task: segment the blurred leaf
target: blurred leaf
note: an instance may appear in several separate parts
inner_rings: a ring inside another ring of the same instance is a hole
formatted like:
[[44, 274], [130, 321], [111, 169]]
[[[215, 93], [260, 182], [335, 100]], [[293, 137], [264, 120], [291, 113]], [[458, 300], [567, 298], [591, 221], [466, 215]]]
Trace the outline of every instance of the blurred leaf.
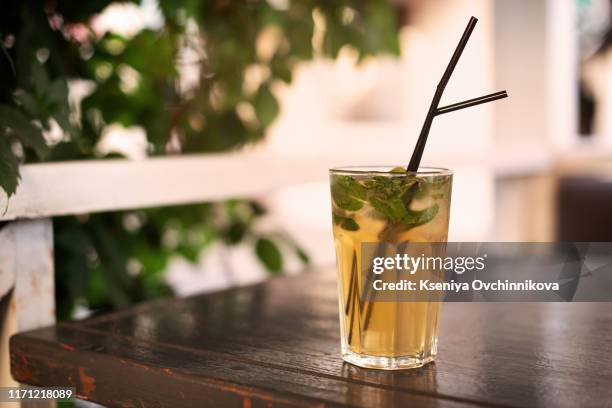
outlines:
[[52, 82], [47, 91], [46, 97], [48, 102], [62, 106], [66, 103], [68, 96], [68, 87], [66, 81], [62, 78], [58, 78]]
[[296, 246], [295, 249], [297, 255], [304, 265], [309, 265], [310, 263], [310, 258], [306, 252], [300, 247]]
[[24, 90], [18, 89], [15, 93], [15, 97], [17, 101], [21, 104], [30, 117], [39, 117], [39, 112], [36, 100], [31, 94]]
[[[110, 290], [109, 286], [104, 278], [104, 275], [99, 268], [88, 268], [89, 272], [89, 275], [85, 292], [83, 292], [83, 297], [87, 299], [88, 304], [87, 306], [95, 311], [105, 311], [114, 309], [114, 305], [110, 299]], [[70, 314], [63, 317], [71, 318]], [[70, 308], [67, 312], [71, 312]]]
[[61, 128], [73, 138], [75, 138], [79, 135], [77, 131], [70, 121], [68, 114], [61, 112], [57, 112], [52, 114], [53, 119], [56, 121], [60, 128]]
[[293, 77], [292, 66], [287, 62], [285, 58], [279, 58], [275, 56], [271, 62], [270, 67], [273, 77], [281, 80], [287, 83], [290, 83]]
[[48, 148], [42, 134], [41, 130], [32, 124], [21, 111], [5, 105], [0, 105], [0, 124], [7, 127], [12, 130], [20, 141], [25, 145], [33, 148], [39, 158], [44, 158], [48, 152]]
[[40, 95], [44, 95], [47, 91], [49, 84], [49, 79], [47, 74], [42, 64], [34, 62], [31, 69], [31, 78], [33, 82], [33, 87]]
[[268, 127], [276, 118], [279, 112], [279, 104], [267, 85], [261, 85], [255, 97], [254, 104], [257, 117], [259, 121], [264, 127]]
[[265, 208], [260, 204], [254, 201], [249, 201], [249, 204], [254, 215], [257, 216], [265, 215], [267, 212]]
[[128, 65], [137, 71], [153, 79], [161, 80], [165, 78], [172, 77], [176, 72], [176, 67], [173, 61], [176, 52], [172, 36], [168, 35], [148, 29], [144, 29], [128, 41], [122, 38], [112, 34], [106, 34], [106, 38], [112, 38], [125, 43], [125, 48], [120, 55], [121, 62]]
[[271, 273], [277, 274], [281, 272], [283, 263], [282, 260], [282, 255], [280, 251], [276, 245], [270, 240], [266, 238], [260, 238], [256, 241], [255, 250], [256, 254], [258, 258], [267, 269]]
[[194, 246], [182, 245], [177, 248], [177, 253], [190, 262], [194, 264], [197, 262], [202, 248], [198, 246]]
[[0, 38], [0, 50], [2, 53], [4, 58], [5, 58], [8, 65], [13, 76], [16, 76], [16, 72], [13, 60], [9, 52], [4, 44], [4, 40], [1, 35]]
[[[99, 308], [105, 295], [103, 290], [99, 289], [105, 287], [101, 274], [92, 272], [99, 270], [93, 257], [96, 253], [87, 230], [74, 217], [57, 217], [53, 219], [54, 237], [54, 249], [56, 265], [62, 265], [57, 270], [55, 283], [56, 293], [56, 307], [58, 315], [62, 318], [70, 317], [76, 303], [82, 302], [86, 297], [90, 307]], [[99, 282], [90, 282], [98, 278]], [[91, 286], [96, 286], [92, 291]]]
[[243, 222], [239, 220], [233, 220], [230, 224], [225, 232], [225, 242], [230, 245], [234, 245], [240, 242], [243, 238], [247, 230], [248, 226]]
[[9, 197], [15, 193], [19, 178], [19, 174], [17, 158], [15, 156], [12, 151], [9, 139], [0, 131], [0, 185]]

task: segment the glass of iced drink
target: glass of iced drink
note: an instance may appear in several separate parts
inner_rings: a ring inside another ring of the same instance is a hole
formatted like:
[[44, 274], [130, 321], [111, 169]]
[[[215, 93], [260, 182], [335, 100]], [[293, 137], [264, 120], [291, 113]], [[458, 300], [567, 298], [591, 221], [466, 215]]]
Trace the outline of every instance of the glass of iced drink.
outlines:
[[365, 292], [369, 287], [365, 281], [368, 277], [369, 265], [362, 265], [362, 244], [387, 243], [406, 245], [413, 243], [446, 242], [448, 229], [452, 178], [452, 171], [439, 168], [420, 168], [418, 172], [407, 172], [403, 167], [385, 166], [357, 166], [337, 168], [330, 170], [334, 238], [337, 258], [341, 343], [342, 356], [345, 361], [363, 367], [385, 369], [399, 369], [420, 367], [436, 359], [440, 303], [436, 301], [411, 301], [383, 302], [371, 301]]

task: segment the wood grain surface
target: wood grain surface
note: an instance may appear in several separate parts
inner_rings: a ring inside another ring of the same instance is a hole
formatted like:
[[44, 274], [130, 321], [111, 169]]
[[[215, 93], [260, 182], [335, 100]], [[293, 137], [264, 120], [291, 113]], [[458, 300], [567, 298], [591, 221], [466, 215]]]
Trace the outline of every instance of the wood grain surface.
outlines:
[[189, 407], [200, 406], [229, 407], [314, 406], [397, 407], [515, 406], [588, 407], [611, 406], [612, 399], [612, 303], [450, 303], [443, 305], [438, 361], [421, 369], [393, 372], [362, 369], [342, 362], [340, 358], [335, 271], [310, 272], [296, 278], [280, 278], [258, 285], [179, 300], [167, 300], [144, 304], [132, 309], [80, 322], [64, 323], [54, 327], [16, 335], [11, 340], [12, 375], [21, 382], [36, 385], [75, 386], [80, 397], [110, 406], [131, 407]]

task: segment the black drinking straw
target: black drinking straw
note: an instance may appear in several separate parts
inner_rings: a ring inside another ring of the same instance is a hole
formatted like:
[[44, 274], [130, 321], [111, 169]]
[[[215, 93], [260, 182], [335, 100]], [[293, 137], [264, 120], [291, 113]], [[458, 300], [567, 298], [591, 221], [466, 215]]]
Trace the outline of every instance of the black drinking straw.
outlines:
[[446, 86], [463, 51], [478, 20], [472, 16], [469, 21], [465, 30], [437, 87], [418, 139], [409, 164], [406, 171], [415, 172], [418, 170], [428, 136], [434, 117], [438, 115], [507, 97], [507, 92], [503, 91], [457, 103], [440, 108], [438, 106]]
[[436, 112], [436, 115], [447, 113], [457, 110], [489, 102], [508, 97], [507, 91], [502, 91], [472, 99], [438, 108]]

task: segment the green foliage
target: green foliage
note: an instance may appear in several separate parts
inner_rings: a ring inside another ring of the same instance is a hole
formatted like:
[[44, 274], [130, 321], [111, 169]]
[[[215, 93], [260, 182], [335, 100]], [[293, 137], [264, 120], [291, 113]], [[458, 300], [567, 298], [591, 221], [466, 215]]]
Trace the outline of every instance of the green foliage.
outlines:
[[242, 200], [229, 200], [225, 202], [89, 215], [85, 217], [61, 217], [54, 220], [56, 261], [62, 278], [57, 283], [57, 307], [60, 316], [69, 316], [75, 305], [83, 304], [97, 311], [105, 311], [125, 307], [142, 300], [164, 296], [170, 293], [163, 280], [163, 273], [172, 257], [181, 257], [195, 263], [213, 243], [220, 241], [230, 246], [246, 241], [253, 242], [256, 256], [271, 273], [279, 273], [282, 269], [283, 257], [278, 244], [288, 245], [306, 266], [309, 262], [308, 258], [292, 240], [279, 233], [262, 235], [256, 232], [256, 223], [264, 212], [258, 205]]
[[[267, 1], [160, 0], [161, 26], [145, 28], [128, 38], [112, 32], [94, 34], [90, 25], [92, 18], [111, 3], [107, 0], [92, 2], [71, 0], [51, 3], [38, 0], [23, 2], [8, 1], [0, 17], [0, 187], [11, 197], [19, 181], [18, 164], [23, 162], [105, 158], [96, 148], [107, 125], [140, 126], [146, 131], [149, 155], [176, 153], [227, 151], [261, 140], [281, 109], [274, 91], [278, 84], [289, 83], [296, 64], [317, 56], [334, 58], [343, 46], [351, 46], [362, 56], [374, 53], [398, 53], [395, 12], [386, 0], [339, 1], [319, 0], [289, 0], [286, 7], [277, 8]], [[59, 315], [66, 318], [78, 303], [101, 311], [169, 293], [160, 276], [172, 255], [195, 261], [211, 242], [220, 241], [229, 246], [250, 241], [259, 260], [273, 274], [283, 269], [283, 248], [288, 247], [302, 262], [308, 262], [307, 254], [285, 235], [258, 236], [255, 224], [263, 212], [257, 203], [234, 199], [224, 203], [196, 205], [177, 208], [62, 218], [55, 220]], [[75, 79], [91, 85], [91, 92], [77, 105], [68, 99], [68, 82]], [[136, 230], [127, 229], [123, 221], [135, 215], [142, 221]], [[166, 246], [168, 234], [179, 237], [177, 245]], [[346, 228], [359, 228], [352, 219], [344, 220]], [[60, 130], [60, 136], [50, 141], [51, 129]]]
[[333, 211], [333, 223], [340, 226], [342, 228], [349, 231], [356, 231], [360, 228], [357, 222], [353, 218], [339, 214], [338, 211]]
[[421, 183], [415, 178], [411, 177], [389, 177], [379, 176], [367, 180], [363, 183], [367, 189], [368, 195], [368, 200], [374, 209], [384, 217], [392, 221], [407, 224], [414, 224], [417, 218], [416, 212], [411, 210], [406, 204], [411, 202], [414, 192], [418, 190]]
[[277, 274], [281, 272], [283, 264], [282, 255], [276, 244], [272, 241], [266, 238], [261, 238], [256, 241], [255, 248], [257, 256], [270, 272]]
[[0, 134], [0, 186], [5, 190], [8, 195], [12, 194], [16, 191], [18, 180], [18, 160], [13, 152], [9, 139]]
[[[422, 210], [413, 210], [410, 205], [414, 198], [426, 196], [433, 189], [438, 190], [448, 182], [445, 178], [418, 179], [411, 175], [393, 177], [381, 176], [375, 176], [361, 181], [349, 176], [332, 175], [331, 193], [334, 205], [333, 212], [333, 222], [348, 231], [357, 231], [359, 226], [349, 213], [361, 209], [365, 203], [369, 203], [378, 216], [393, 224], [396, 229], [409, 229], [429, 222], [436, 216], [440, 207], [436, 204]], [[391, 172], [400, 174], [406, 171], [396, 169]]]
[[8, 128], [9, 134], [15, 136], [24, 146], [31, 147], [39, 157], [44, 157], [48, 151], [47, 146], [40, 129], [30, 122], [26, 116], [20, 111], [9, 106], [3, 105], [0, 108], [0, 121], [4, 126]]
[[[13, 105], [0, 104], [0, 154], [4, 161], [0, 166], [0, 186], [9, 196], [15, 193], [19, 178], [18, 163], [21, 158], [15, 151], [14, 146], [19, 143], [22, 148], [30, 150], [40, 159], [47, 157], [49, 150], [42, 132], [49, 129], [49, 119], [53, 118], [68, 127], [67, 88], [65, 80], [57, 79], [50, 83], [42, 66], [36, 62], [31, 65], [32, 83], [36, 90], [34, 95], [22, 89], [16, 89], [13, 94]], [[7, 53], [7, 64], [12, 62]]]
[[334, 176], [331, 186], [332, 199], [336, 205], [342, 209], [349, 211], [356, 211], [363, 207], [363, 205], [366, 199], [367, 192], [365, 187], [360, 183], [349, 176]]

